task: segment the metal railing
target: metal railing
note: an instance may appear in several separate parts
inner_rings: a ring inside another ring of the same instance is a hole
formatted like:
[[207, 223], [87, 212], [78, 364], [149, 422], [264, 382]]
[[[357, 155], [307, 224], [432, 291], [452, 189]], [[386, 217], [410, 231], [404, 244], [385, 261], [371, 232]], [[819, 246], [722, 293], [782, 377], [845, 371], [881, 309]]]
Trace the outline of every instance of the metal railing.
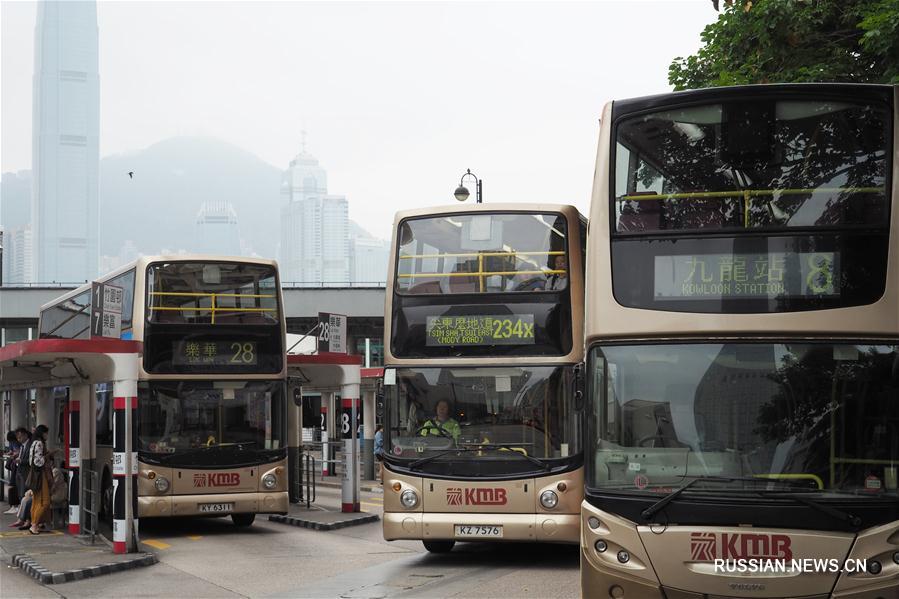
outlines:
[[84, 515], [81, 526], [83, 535], [91, 538], [91, 543], [98, 534], [99, 522], [100, 490], [98, 471], [90, 470], [85, 470], [81, 472], [83, 477], [82, 481], [83, 489], [81, 499], [81, 504]]
[[310, 508], [312, 503], [316, 501], [316, 482], [315, 477], [316, 461], [314, 456], [304, 448], [297, 463], [297, 479], [300, 483], [300, 502], [305, 501], [307, 508]]

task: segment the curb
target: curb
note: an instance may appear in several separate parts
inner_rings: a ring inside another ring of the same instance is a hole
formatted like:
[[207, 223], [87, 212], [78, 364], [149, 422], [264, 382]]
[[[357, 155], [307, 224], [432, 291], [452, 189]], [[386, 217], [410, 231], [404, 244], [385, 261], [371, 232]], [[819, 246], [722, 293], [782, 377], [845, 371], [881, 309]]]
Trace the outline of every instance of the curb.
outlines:
[[131, 569], [153, 565], [159, 561], [154, 554], [143, 554], [129, 561], [117, 562], [102, 564], [81, 569], [76, 569], [59, 572], [53, 572], [41, 566], [28, 554], [17, 554], [12, 557], [12, 566], [16, 567], [43, 584], [56, 584], [79, 580]]
[[370, 514], [363, 517], [350, 519], [329, 523], [324, 523], [290, 516], [276, 515], [269, 516], [269, 521], [304, 528], [322, 531], [329, 531], [378, 521], [381, 518], [376, 514]]

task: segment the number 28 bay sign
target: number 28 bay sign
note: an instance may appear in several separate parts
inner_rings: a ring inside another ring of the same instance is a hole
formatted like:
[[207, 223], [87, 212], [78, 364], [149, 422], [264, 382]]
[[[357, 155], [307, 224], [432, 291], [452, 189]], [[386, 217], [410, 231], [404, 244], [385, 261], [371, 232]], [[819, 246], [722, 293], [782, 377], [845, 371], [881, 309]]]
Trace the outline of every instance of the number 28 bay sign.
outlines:
[[318, 352], [323, 353], [327, 352], [334, 353], [346, 353], [347, 319], [345, 315], [319, 312], [319, 319]]

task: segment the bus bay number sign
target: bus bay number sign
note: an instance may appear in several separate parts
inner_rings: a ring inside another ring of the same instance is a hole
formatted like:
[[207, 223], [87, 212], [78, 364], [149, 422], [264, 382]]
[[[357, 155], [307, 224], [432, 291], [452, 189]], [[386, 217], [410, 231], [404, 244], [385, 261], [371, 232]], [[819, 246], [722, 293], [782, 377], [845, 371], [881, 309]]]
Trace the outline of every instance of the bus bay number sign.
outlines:
[[534, 314], [516, 314], [514, 315], [474, 315], [452, 316], [428, 316], [426, 320], [426, 346], [433, 346], [515, 345], [535, 343]]

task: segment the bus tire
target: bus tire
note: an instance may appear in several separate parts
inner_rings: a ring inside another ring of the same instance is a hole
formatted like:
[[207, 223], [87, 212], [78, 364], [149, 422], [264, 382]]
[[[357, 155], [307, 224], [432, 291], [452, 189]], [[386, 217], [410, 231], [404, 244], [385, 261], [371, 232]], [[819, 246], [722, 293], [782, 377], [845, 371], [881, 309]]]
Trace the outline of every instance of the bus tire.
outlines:
[[101, 490], [98, 499], [99, 503], [98, 516], [99, 521], [109, 527], [110, 531], [113, 529], [113, 491], [114, 489], [111, 477], [108, 470], [104, 470], [102, 478]]
[[426, 550], [431, 553], [447, 553], [451, 551], [455, 545], [455, 541], [451, 540], [442, 540], [440, 541], [422, 541]]
[[242, 527], [247, 527], [253, 524], [256, 516], [255, 514], [248, 514], [244, 513], [242, 514], [232, 514], [231, 517], [233, 522], [235, 526]]

